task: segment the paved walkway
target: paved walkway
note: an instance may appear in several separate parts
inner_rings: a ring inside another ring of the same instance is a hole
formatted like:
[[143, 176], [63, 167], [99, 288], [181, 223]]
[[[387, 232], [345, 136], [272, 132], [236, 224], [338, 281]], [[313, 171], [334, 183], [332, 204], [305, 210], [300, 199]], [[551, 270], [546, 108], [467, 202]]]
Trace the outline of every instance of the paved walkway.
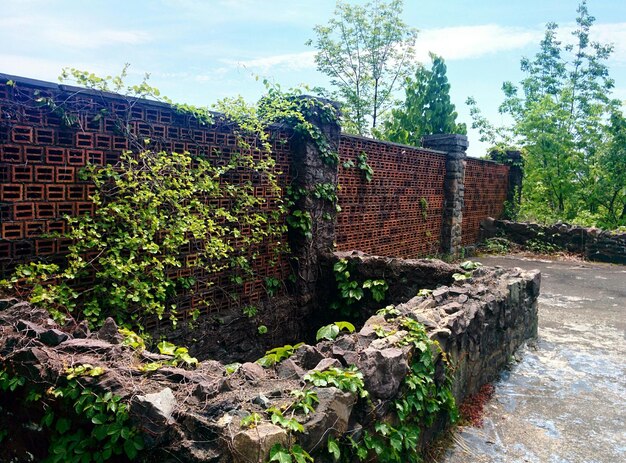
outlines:
[[495, 397], [488, 403], [482, 428], [461, 427], [455, 436], [456, 445], [442, 458], [442, 463], [522, 463], [611, 463], [626, 462], [626, 267], [582, 262], [555, 262], [509, 257], [490, 257], [478, 259], [486, 265], [497, 265], [529, 269], [538, 268], [542, 273], [542, 285], [539, 303], [539, 338], [518, 352], [517, 360], [496, 385]]

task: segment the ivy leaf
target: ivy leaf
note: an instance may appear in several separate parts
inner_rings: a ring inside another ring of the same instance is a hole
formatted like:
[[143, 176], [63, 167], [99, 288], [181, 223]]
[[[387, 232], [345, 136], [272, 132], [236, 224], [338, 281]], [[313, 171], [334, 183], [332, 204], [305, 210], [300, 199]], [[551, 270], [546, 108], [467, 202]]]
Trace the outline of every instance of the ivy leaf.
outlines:
[[329, 453], [332, 455], [334, 460], [337, 461], [340, 459], [341, 453], [339, 446], [337, 442], [334, 438], [330, 437], [328, 441], [327, 445]]
[[279, 443], [273, 446], [270, 451], [270, 463], [275, 461], [279, 463], [293, 463], [291, 456], [287, 450]]
[[136, 458], [138, 451], [132, 440], [126, 440], [123, 445], [124, 451], [127, 457], [132, 460]]
[[316, 336], [316, 340], [318, 341], [322, 339], [330, 340], [334, 340], [340, 332], [340, 328], [334, 323], [322, 327], [318, 330]]
[[92, 432], [92, 436], [101, 441], [105, 439], [107, 437], [108, 433], [108, 426], [104, 426], [100, 425], [101, 426], [96, 426]]
[[55, 428], [58, 433], [63, 434], [68, 431], [71, 427], [71, 422], [69, 419], [65, 418], [59, 418], [56, 423]]
[[339, 329], [340, 330], [345, 330], [351, 333], [355, 332], [355, 327], [352, 323], [345, 321], [337, 321], [339, 322], [335, 322], [335, 324]]

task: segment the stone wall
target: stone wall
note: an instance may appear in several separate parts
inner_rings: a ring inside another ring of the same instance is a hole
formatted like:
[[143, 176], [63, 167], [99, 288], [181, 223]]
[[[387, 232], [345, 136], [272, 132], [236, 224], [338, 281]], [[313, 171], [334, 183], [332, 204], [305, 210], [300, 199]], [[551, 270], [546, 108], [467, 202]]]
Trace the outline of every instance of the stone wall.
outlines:
[[560, 223], [550, 226], [543, 226], [533, 223], [520, 223], [503, 220], [486, 219], [481, 224], [481, 235], [483, 239], [495, 237], [504, 237], [523, 246], [532, 240], [550, 245], [557, 249], [579, 254], [590, 260], [611, 263], [626, 264], [626, 232], [617, 233], [609, 231], [605, 231], [595, 228], [587, 228]]
[[[269, 368], [246, 362], [234, 373], [228, 374], [224, 365], [214, 361], [201, 362], [195, 370], [164, 366], [149, 375], [138, 371], [140, 364], [165, 358], [120, 345], [121, 338], [111, 320], [99, 332], [89, 335], [79, 330], [61, 330], [42, 312], [14, 300], [0, 300], [0, 367], [11, 374], [25, 379], [27, 385], [40, 385], [43, 389], [61, 383], [66, 367], [87, 364], [102, 366], [104, 374], [95, 378], [85, 377], [80, 381], [98, 391], [111, 391], [130, 403], [131, 415], [144, 434], [146, 446], [139, 461], [186, 462], [267, 462], [269, 449], [277, 442], [287, 446], [297, 442], [314, 455], [316, 461], [325, 461], [325, 443], [329, 436], [357, 436], [377, 423], [395, 420], [392, 402], [400, 394], [402, 382], [408, 371], [415, 347], [401, 342], [406, 334], [397, 317], [408, 317], [424, 324], [430, 338], [438, 342], [443, 352], [436, 352], [436, 383], [444, 381], [444, 351], [453, 372], [453, 390], [457, 401], [477, 391], [481, 385], [496, 378], [515, 350], [527, 339], [537, 334], [537, 300], [540, 284], [540, 273], [511, 269], [480, 268], [467, 280], [437, 287], [428, 296], [394, 293], [396, 316], [371, 316], [357, 333], [340, 336], [335, 340], [300, 346], [292, 357]], [[316, 387], [319, 402], [312, 413], [293, 415], [303, 424], [303, 431], [289, 436], [286, 430], [269, 420], [266, 408], [287, 406], [294, 401], [290, 391], [302, 389], [302, 377], [310, 370], [318, 371], [355, 364], [362, 373], [369, 401], [333, 387]], [[0, 459], [24, 458], [26, 450], [39, 460], [45, 455], [47, 444], [46, 432], [34, 424], [36, 402], [23, 402], [27, 391], [18, 387], [13, 393], [0, 395], [0, 429], [11, 429], [0, 451]], [[427, 261], [404, 261], [355, 254], [338, 256], [349, 259], [366, 276], [385, 276], [391, 288], [398, 288], [405, 280], [421, 287], [424, 276], [436, 274], [449, 284], [450, 273], [459, 268]], [[262, 419], [256, 427], [240, 427], [241, 418], [257, 412]], [[421, 446], [435, 432], [424, 425]]]

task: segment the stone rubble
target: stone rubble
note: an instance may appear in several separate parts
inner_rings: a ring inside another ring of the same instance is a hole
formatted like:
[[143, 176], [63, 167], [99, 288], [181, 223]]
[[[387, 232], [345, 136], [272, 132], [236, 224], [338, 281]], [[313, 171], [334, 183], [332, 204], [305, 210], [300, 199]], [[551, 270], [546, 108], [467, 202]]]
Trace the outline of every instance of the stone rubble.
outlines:
[[[152, 373], [143, 373], [137, 368], [155, 356], [136, 352], [121, 343], [111, 319], [96, 333], [87, 334], [78, 326], [74, 332], [55, 325], [43, 311], [18, 301], [0, 301], [0, 364], [30, 381], [55, 385], [67, 367], [86, 363], [103, 367], [106, 372], [97, 378], [80, 378], [96, 390], [110, 391], [131, 403], [130, 413], [136, 425], [148, 438], [142, 456], [146, 461], [176, 462], [266, 462], [270, 448], [277, 443], [285, 445], [296, 442], [313, 453], [327, 440], [329, 429], [336, 436], [366, 429], [387, 415], [409, 369], [411, 347], [398, 345], [405, 333], [392, 321], [378, 315], [371, 316], [357, 333], [342, 335], [335, 340], [300, 346], [291, 358], [271, 368], [263, 368], [255, 363], [245, 363], [229, 376], [221, 363], [211, 360], [200, 362], [195, 371], [167, 365]], [[470, 279], [436, 289], [430, 296], [411, 297], [394, 305], [401, 315], [412, 317], [425, 325], [430, 337], [438, 342], [454, 366], [453, 391], [458, 401], [475, 392], [484, 384], [495, 379], [518, 347], [527, 339], [536, 335], [540, 273], [512, 269], [478, 268]], [[305, 431], [291, 436], [282, 428], [269, 422], [265, 410], [270, 407], [288, 406], [293, 400], [290, 391], [304, 388], [303, 376], [309, 371], [348, 366], [355, 363], [363, 374], [366, 388], [377, 405], [375, 413], [364, 413], [364, 403], [353, 394], [332, 387], [316, 388], [319, 400], [316, 410], [307, 416], [297, 415]], [[404, 261], [356, 255], [358, 268], [376, 277], [376, 270], [383, 272], [392, 289], [396, 287], [390, 276], [395, 269], [407, 273], [411, 264], [418, 271], [423, 270], [419, 260], [409, 264]], [[25, 415], [9, 402], [0, 400], [5, 419], [15, 420], [14, 427], [33, 441], [46, 439], [30, 423], [19, 420]], [[244, 429], [240, 425], [241, 418], [254, 411], [266, 418], [259, 426]], [[429, 263], [431, 267], [452, 271], [456, 267]], [[375, 333], [380, 327], [391, 335], [381, 338]], [[439, 355], [436, 361], [440, 366], [443, 359]]]

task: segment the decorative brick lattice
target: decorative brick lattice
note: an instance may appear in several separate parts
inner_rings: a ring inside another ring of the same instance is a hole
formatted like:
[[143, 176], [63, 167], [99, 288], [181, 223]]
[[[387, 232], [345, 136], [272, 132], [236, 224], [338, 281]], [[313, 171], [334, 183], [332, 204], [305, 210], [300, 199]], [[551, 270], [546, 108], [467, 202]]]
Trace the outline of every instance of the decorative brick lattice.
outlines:
[[[51, 84], [21, 84], [14, 88], [0, 83], [0, 274], [9, 275], [16, 265], [37, 258], [50, 262], [60, 262], [71, 244], [65, 239], [53, 239], [50, 235], [66, 232], [65, 215], [73, 216], [94, 211], [89, 198], [95, 186], [79, 179], [79, 171], [88, 162], [102, 165], [117, 162], [122, 151], [132, 148], [131, 139], [151, 139], [145, 147], [155, 151], [182, 152], [205, 156], [215, 165], [225, 165], [230, 154], [238, 150], [237, 140], [228, 126], [204, 126], [191, 116], [179, 113], [165, 104], [132, 100], [86, 91], [67, 90]], [[197, 281], [192, 294], [181, 294], [176, 302], [179, 314], [185, 316], [197, 308], [206, 313], [240, 305], [255, 304], [265, 297], [264, 278], [273, 277], [283, 281], [289, 275], [289, 266], [286, 258], [277, 254], [270, 242], [248, 252], [255, 278], [242, 286], [232, 283], [232, 275], [225, 272], [210, 275], [197, 269], [193, 274]], [[274, 133], [274, 148], [277, 164], [276, 169], [283, 172], [278, 182], [285, 187], [289, 181], [291, 141], [286, 133]], [[249, 173], [231, 173], [228, 180], [236, 182], [253, 180], [256, 194], [267, 197], [266, 210], [274, 209], [276, 201], [265, 182], [251, 178]], [[64, 102], [62, 111], [36, 101], [42, 98], [50, 98], [58, 102]], [[132, 137], [125, 137], [120, 130], [120, 120], [128, 124]], [[194, 243], [184, 251], [189, 259], [194, 259]], [[192, 276], [191, 269], [179, 269], [176, 276]], [[217, 201], [228, 208], [226, 199]], [[87, 278], [80, 284], [89, 284], [91, 279]], [[207, 280], [214, 284], [207, 287]]]
[[[445, 155], [432, 151], [400, 145], [380, 142], [355, 136], [342, 135], [340, 146], [339, 189], [338, 198], [342, 210], [338, 215], [336, 234], [337, 249], [342, 251], [356, 249], [370, 254], [409, 258], [438, 254], [441, 231], [443, 200], [443, 187], [445, 171]], [[351, 160], [356, 166], [356, 157], [363, 152], [367, 154], [368, 162], [375, 172], [370, 183], [365, 180], [363, 174], [357, 167], [345, 168], [342, 164]]]
[[465, 192], [462, 225], [462, 244], [466, 246], [477, 243], [479, 236], [479, 230], [480, 222], [488, 217], [498, 218], [502, 215], [507, 195], [508, 177], [509, 167], [493, 162], [476, 159], [468, 158], [465, 173]]
[[[240, 149], [231, 127], [224, 125], [205, 126], [190, 115], [177, 112], [168, 105], [41, 83], [26, 81], [12, 87], [0, 83], [0, 274], [7, 275], [19, 264], [37, 257], [47, 262], [60, 262], [71, 244], [68, 240], [52, 237], [67, 231], [63, 217], [94, 212], [89, 198], [95, 187], [80, 179], [80, 171], [87, 163], [116, 164], [122, 151], [140, 146], [156, 151], [181, 152], [204, 156], [216, 165], [225, 165], [229, 156]], [[383, 142], [351, 135], [341, 135], [338, 198], [342, 210], [337, 216], [335, 239], [338, 250], [358, 250], [377, 255], [412, 258], [438, 254], [441, 250], [446, 155], [437, 151]], [[243, 285], [234, 284], [233, 273], [210, 274], [200, 270], [180, 269], [175, 276], [194, 276], [197, 282], [190, 293], [180, 294], [175, 302], [179, 313], [184, 316], [198, 308], [203, 314], [255, 303], [267, 297], [264, 285], [267, 276], [285, 281], [290, 271], [286, 256], [277, 254], [275, 246], [269, 242], [249, 251], [254, 277], [246, 277]], [[465, 173], [465, 205], [463, 211], [463, 245], [476, 243], [480, 221], [488, 216], [500, 217], [506, 199], [508, 166], [468, 158]], [[293, 160], [293, 143], [288, 133], [273, 132], [273, 145], [281, 187], [291, 184], [290, 165]], [[232, 182], [253, 182], [256, 194], [268, 198], [265, 207], [269, 210], [276, 208], [276, 198], [272, 197], [268, 185], [248, 172], [232, 172], [227, 179]], [[365, 153], [374, 173], [371, 183], [356, 165], [360, 153]], [[189, 263], [195, 259], [196, 244], [192, 243], [183, 251]], [[41, 103], [41, 98], [63, 103], [63, 110]], [[228, 200], [215, 198], [216, 205], [228, 207]], [[94, 277], [85, 277], [79, 284], [88, 286]], [[124, 136], [119, 122], [129, 130], [131, 136]], [[351, 160], [355, 167], [343, 167]]]

